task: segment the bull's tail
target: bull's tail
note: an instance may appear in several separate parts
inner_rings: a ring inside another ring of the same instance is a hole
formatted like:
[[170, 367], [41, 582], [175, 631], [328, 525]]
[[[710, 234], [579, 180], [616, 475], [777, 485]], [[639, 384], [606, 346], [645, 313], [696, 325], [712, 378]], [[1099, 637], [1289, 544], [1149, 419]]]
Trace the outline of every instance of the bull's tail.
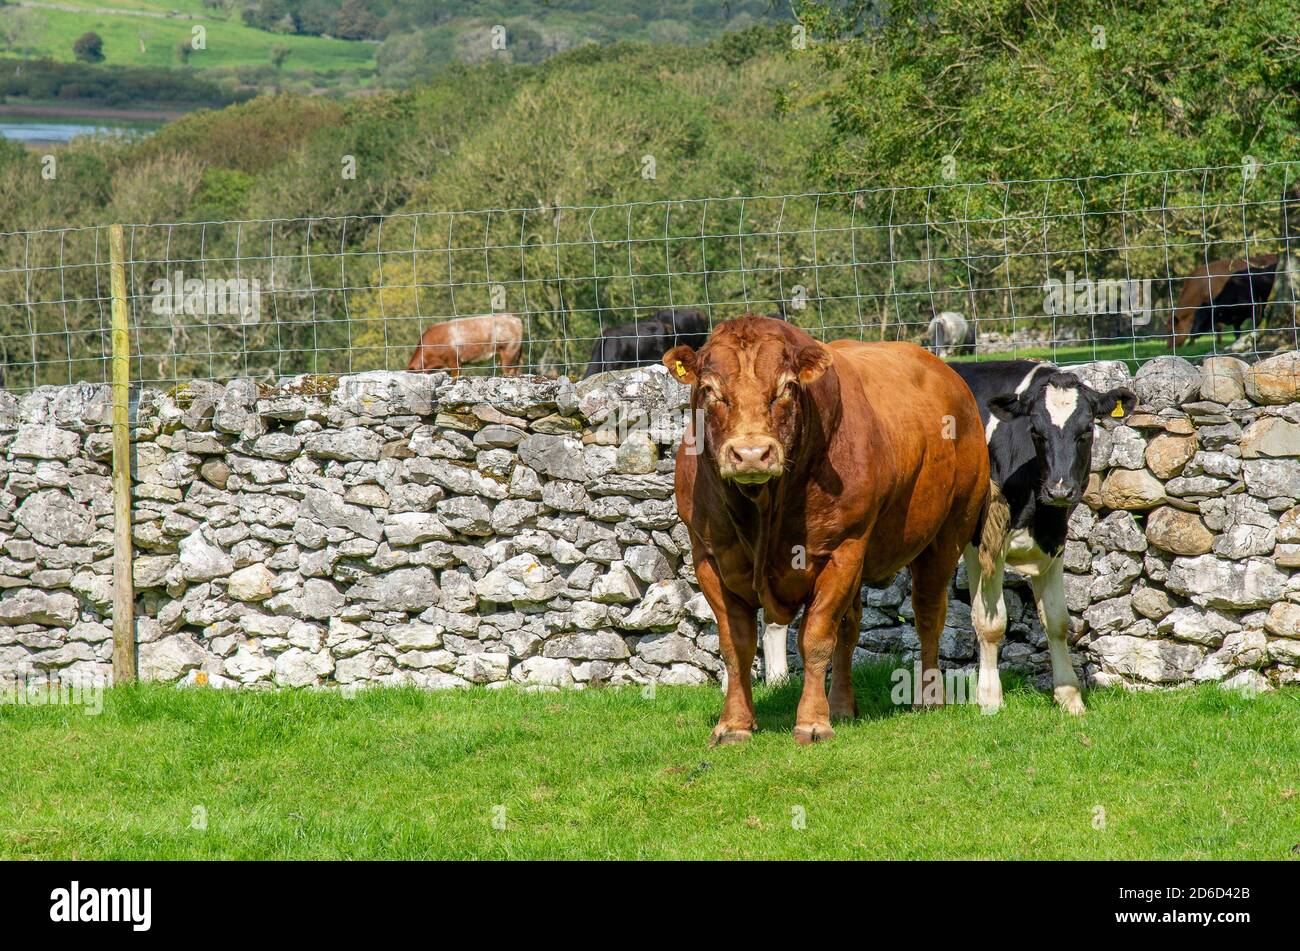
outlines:
[[1010, 507], [998, 484], [991, 479], [978, 534], [978, 549], [981, 571], [986, 575], [992, 574], [995, 570], [1006, 542], [1010, 525]]

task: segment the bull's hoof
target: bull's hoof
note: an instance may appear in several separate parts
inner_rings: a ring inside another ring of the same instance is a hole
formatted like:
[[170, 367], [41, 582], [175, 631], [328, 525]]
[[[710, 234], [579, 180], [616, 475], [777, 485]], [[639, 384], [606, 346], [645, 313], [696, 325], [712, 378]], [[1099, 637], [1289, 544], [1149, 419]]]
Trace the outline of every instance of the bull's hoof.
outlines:
[[793, 733], [794, 739], [801, 745], [807, 745], [832, 739], [836, 733], [829, 724], [803, 724], [794, 726]]
[[713, 747], [738, 744], [752, 739], [752, 730], [743, 728], [729, 728], [720, 726], [715, 728], [709, 739], [709, 746]]
[[1058, 705], [1066, 712], [1072, 715], [1080, 716], [1087, 712], [1079, 690], [1076, 686], [1065, 685], [1054, 688], [1054, 697]]

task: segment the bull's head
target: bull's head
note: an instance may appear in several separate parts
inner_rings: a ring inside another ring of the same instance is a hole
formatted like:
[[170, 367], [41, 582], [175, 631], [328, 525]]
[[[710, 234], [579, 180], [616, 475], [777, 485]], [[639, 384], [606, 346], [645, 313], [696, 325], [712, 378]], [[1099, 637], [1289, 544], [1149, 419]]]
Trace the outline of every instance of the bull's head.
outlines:
[[831, 351], [806, 333], [778, 319], [748, 315], [719, 325], [699, 352], [684, 344], [666, 352], [662, 360], [674, 377], [692, 386], [692, 407], [704, 455], [712, 459], [723, 479], [742, 485], [760, 485], [783, 475], [795, 450], [808, 408], [806, 388], [820, 378], [831, 365]]

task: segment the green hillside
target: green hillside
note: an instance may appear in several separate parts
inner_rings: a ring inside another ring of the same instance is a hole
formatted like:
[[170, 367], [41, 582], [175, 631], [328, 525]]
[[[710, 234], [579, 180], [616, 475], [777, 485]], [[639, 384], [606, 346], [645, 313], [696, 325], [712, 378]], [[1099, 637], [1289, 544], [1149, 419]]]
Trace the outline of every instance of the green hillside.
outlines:
[[[366, 70], [374, 68], [375, 44], [316, 36], [277, 34], [246, 25], [240, 18], [216, 11], [198, 0], [84, 0], [84, 12], [73, 12], [83, 5], [81, 0], [67, 3], [44, 5], [10, 5], [0, 11], [0, 27], [20, 22], [22, 33], [16, 37], [7, 31], [3, 52], [10, 56], [20, 54], [69, 62], [74, 61], [73, 45], [78, 37], [90, 30], [102, 36], [104, 65], [187, 67], [201, 69], [270, 65], [272, 49], [280, 47], [290, 50], [284, 68], [317, 72], [333, 70]], [[194, 48], [194, 27], [204, 28], [203, 48]], [[189, 43], [192, 51], [183, 60], [178, 48]], [[182, 16], [169, 16], [171, 10], [180, 12]]]
[[[768, 0], [734, 0], [728, 3], [664, 0], [651, 6], [629, 0], [523, 0], [519, 2], [472, 0], [452, 4], [409, 0], [14, 0], [0, 4], [0, 56], [74, 61], [74, 42], [89, 31], [101, 37], [104, 66], [149, 66], [221, 71], [255, 87], [358, 89], [376, 80], [393, 87], [431, 76], [451, 63], [535, 63], [575, 47], [628, 40], [699, 45], [723, 33], [784, 15]], [[204, 34], [194, 41], [196, 27]]]

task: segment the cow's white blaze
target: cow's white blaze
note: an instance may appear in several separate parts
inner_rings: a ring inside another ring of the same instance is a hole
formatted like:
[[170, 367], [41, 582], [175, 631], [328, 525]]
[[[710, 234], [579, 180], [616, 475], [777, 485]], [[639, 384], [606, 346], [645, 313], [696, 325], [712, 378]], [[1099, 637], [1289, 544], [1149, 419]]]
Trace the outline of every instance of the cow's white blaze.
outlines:
[[1073, 387], [1065, 388], [1050, 385], [1045, 388], [1045, 402], [1051, 422], [1059, 429], [1064, 429], [1065, 425], [1074, 414], [1078, 406], [1079, 390]]

